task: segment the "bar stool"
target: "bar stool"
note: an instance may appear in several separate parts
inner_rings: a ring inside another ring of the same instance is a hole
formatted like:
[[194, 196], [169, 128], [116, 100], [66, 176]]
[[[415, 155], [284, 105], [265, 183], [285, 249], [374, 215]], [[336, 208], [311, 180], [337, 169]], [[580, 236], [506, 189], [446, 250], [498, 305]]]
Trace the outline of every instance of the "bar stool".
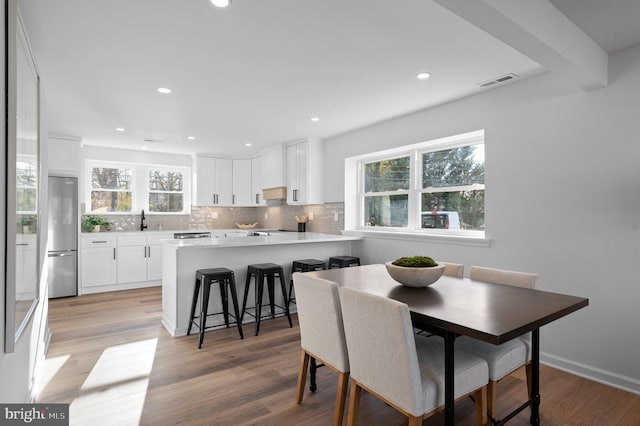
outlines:
[[[295, 272], [307, 272], [327, 269], [326, 263], [324, 261], [315, 259], [302, 259], [293, 261], [292, 266], [292, 274]], [[293, 278], [291, 278], [290, 283], [288, 304], [292, 303], [296, 303], [294, 298], [292, 297], [293, 291]]]
[[[199, 342], [198, 349], [202, 347], [205, 330], [217, 327], [220, 325], [206, 327], [206, 323], [207, 317], [218, 315], [223, 315], [227, 329], [230, 323], [229, 316], [233, 317], [237, 326], [241, 339], [243, 339], [243, 333], [239, 309], [234, 276], [234, 272], [230, 269], [219, 267], [221, 268], [202, 269], [196, 271], [195, 285], [191, 309], [189, 325], [187, 335], [189, 335], [193, 324], [197, 325], [199, 329]], [[223, 311], [209, 314], [208, 309], [210, 294], [210, 288], [216, 281], [219, 285]], [[198, 298], [202, 287], [200, 316], [195, 316], [195, 312]], [[234, 310], [234, 314], [229, 314], [228, 303], [228, 294], [230, 290]], [[194, 319], [199, 319], [198, 323]]]
[[335, 257], [330, 257], [329, 262], [329, 269], [340, 268], [351, 267], [356, 266], [360, 266], [360, 258], [353, 256], [333, 256]]
[[[243, 304], [241, 316], [241, 322], [245, 312], [254, 317], [256, 322], [256, 337], [259, 333], [260, 321], [262, 317], [261, 309], [264, 284], [265, 277], [267, 282], [271, 318], [275, 318], [275, 307], [282, 309], [286, 315], [288, 319], [290, 327], [292, 327], [292, 322], [287, 302], [287, 294], [284, 276], [284, 272], [282, 266], [274, 263], [264, 263], [248, 265]], [[255, 277], [255, 303], [254, 314], [250, 313], [246, 307], [248, 295], [252, 277]], [[284, 300], [286, 306], [284, 307], [275, 304], [275, 277], [278, 275]]]

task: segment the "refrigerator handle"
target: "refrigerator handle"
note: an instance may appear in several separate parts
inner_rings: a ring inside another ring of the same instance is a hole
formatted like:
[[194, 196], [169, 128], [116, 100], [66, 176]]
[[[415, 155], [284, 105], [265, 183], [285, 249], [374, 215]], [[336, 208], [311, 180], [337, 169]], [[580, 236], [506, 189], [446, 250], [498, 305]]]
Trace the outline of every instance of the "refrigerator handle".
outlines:
[[70, 256], [73, 254], [69, 253], [50, 253], [49, 252], [48, 257], [59, 257]]
[[114, 246], [113, 251], [113, 260], [116, 260], [116, 249]]

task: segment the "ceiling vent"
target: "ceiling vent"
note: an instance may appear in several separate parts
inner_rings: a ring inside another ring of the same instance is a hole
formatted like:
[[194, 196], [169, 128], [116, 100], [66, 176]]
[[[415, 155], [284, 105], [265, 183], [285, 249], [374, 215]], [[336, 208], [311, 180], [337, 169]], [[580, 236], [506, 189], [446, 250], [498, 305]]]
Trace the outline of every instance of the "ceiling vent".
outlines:
[[489, 80], [483, 82], [477, 83], [478, 86], [483, 88], [492, 86], [498, 84], [504, 83], [510, 81], [519, 77], [518, 75], [513, 73], [510, 73], [505, 75]]

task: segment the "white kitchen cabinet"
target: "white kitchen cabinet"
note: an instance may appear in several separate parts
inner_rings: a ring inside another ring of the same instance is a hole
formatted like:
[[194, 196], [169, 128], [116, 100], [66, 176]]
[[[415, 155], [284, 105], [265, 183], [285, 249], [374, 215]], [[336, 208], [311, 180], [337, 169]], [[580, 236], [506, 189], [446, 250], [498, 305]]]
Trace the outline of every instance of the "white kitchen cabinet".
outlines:
[[119, 236], [117, 239], [117, 280], [118, 284], [147, 281], [147, 238], [144, 234], [139, 236]]
[[[155, 232], [151, 234], [128, 235], [106, 234], [82, 234], [82, 288], [90, 290], [83, 292], [110, 291], [125, 288], [133, 288], [157, 285], [162, 277], [162, 240], [172, 239], [172, 232], [159, 233]], [[103, 286], [100, 290], [93, 288]]]
[[322, 142], [319, 140], [309, 139], [286, 146], [286, 171], [287, 193], [287, 204], [315, 204], [322, 203], [322, 175], [323, 159]]
[[162, 240], [171, 239], [173, 234], [168, 233], [167, 234], [151, 236], [147, 236], [147, 265], [146, 263], [147, 277], [147, 281], [160, 281], [162, 278], [162, 245], [163, 247]]
[[252, 206], [252, 163], [251, 159], [233, 159], [233, 174], [232, 185], [233, 189], [232, 204], [235, 206]]
[[117, 269], [116, 246], [116, 240], [115, 236], [107, 236], [99, 234], [88, 234], [82, 236], [81, 269], [81, 281], [83, 289], [98, 286], [117, 284]]
[[194, 176], [195, 200], [194, 205], [201, 206], [233, 206], [233, 188], [232, 184], [233, 174], [233, 160], [229, 159], [203, 156], [195, 156]]
[[64, 139], [53, 137], [48, 138], [48, 172], [50, 175], [63, 176], [78, 176], [80, 159], [79, 154], [80, 142], [76, 140]]
[[266, 205], [264, 200], [262, 191], [264, 187], [263, 184], [264, 180], [263, 178], [262, 167], [263, 157], [256, 157], [251, 160], [252, 175], [251, 190], [251, 206], [262, 206]]
[[268, 188], [281, 187], [285, 185], [284, 174], [284, 155], [283, 146], [279, 144], [266, 150], [262, 151], [260, 156], [261, 160], [261, 182], [260, 189]]

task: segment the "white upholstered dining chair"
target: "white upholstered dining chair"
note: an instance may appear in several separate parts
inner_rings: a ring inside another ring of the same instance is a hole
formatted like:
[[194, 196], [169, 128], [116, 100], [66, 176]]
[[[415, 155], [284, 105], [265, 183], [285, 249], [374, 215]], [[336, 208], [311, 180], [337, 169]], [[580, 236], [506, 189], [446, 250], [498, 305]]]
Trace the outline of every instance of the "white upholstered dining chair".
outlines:
[[443, 275], [460, 278], [463, 278], [464, 274], [464, 266], [463, 264], [447, 262], [439, 262], [441, 261], [437, 262], [440, 264], [444, 264], [445, 265], [445, 269], [443, 273]]
[[[397, 301], [345, 287], [339, 288], [351, 374], [351, 386], [348, 413], [348, 425], [356, 425], [358, 420], [360, 395], [363, 389], [409, 417], [409, 426], [421, 425], [423, 419], [442, 409], [444, 405], [444, 345], [440, 339], [432, 339], [414, 335], [408, 305]], [[468, 352], [455, 350], [455, 399], [473, 393], [476, 403], [477, 424], [484, 424], [486, 420], [486, 386], [488, 379], [488, 367], [484, 360]]]
[[[488, 412], [490, 416], [496, 417], [497, 397], [497, 384], [503, 378], [522, 367], [526, 368], [527, 387], [529, 395], [531, 387], [531, 345], [528, 334], [519, 338], [513, 339], [500, 345], [495, 345], [464, 336], [456, 340], [456, 347], [472, 352], [486, 360], [489, 367], [489, 383], [487, 396], [488, 402]], [[534, 289], [539, 285], [539, 275], [535, 274], [472, 266], [470, 270], [470, 280]]]
[[296, 401], [299, 405], [303, 401], [304, 390], [310, 357], [323, 364], [338, 374], [338, 386], [333, 421], [334, 426], [342, 425], [349, 378], [349, 361], [347, 353], [338, 288], [336, 283], [323, 279], [311, 277], [301, 273], [294, 273], [293, 278], [301, 339], [301, 356], [296, 393]]

